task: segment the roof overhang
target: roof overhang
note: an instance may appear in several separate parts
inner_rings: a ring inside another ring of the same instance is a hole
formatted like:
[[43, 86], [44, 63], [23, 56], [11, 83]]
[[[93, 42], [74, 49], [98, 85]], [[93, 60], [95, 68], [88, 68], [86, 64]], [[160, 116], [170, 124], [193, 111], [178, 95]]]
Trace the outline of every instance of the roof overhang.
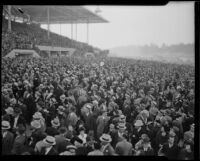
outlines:
[[[29, 14], [31, 21], [34, 21], [40, 24], [47, 24], [48, 22], [48, 18], [47, 13], [49, 7], [49, 24], [62, 24], [81, 23], [107, 23], [109, 22], [100, 16], [85, 8], [86, 7], [78, 6], [59, 6], [35, 5], [12, 5], [12, 7], [11, 12], [14, 16], [27, 18], [27, 14], [28, 16]], [[22, 14], [19, 10], [19, 9], [24, 12]]]

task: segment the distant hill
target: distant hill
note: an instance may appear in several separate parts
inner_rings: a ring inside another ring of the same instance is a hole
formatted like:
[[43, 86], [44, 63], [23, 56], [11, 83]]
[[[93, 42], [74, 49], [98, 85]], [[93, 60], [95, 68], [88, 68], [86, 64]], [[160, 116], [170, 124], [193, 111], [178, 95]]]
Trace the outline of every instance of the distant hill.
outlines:
[[159, 61], [176, 63], [185, 64], [194, 64], [194, 44], [180, 44], [172, 45], [168, 46], [164, 44], [160, 47], [154, 44], [149, 45], [139, 46], [134, 45], [117, 47], [113, 48], [110, 49], [110, 54], [107, 56], [116, 57], [123, 57], [130, 58], [143, 59], [154, 60]]

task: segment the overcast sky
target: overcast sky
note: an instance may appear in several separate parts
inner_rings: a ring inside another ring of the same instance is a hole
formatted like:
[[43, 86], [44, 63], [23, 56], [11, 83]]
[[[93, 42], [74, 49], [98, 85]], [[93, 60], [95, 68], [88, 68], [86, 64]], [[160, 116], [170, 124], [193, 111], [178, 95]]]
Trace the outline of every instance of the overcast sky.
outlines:
[[[104, 18], [109, 21], [109, 23], [95, 24], [89, 24], [89, 44], [104, 49], [108, 49], [114, 47], [120, 46], [137, 45], [143, 45], [153, 43], [159, 45], [165, 44], [190, 43], [194, 43], [194, 2], [171, 2], [165, 6], [99, 6], [102, 12], [99, 14]], [[77, 37], [78, 41], [86, 42], [86, 33], [87, 29], [86, 24], [80, 24], [76, 26], [78, 32]], [[64, 23], [61, 27], [61, 34], [66, 36], [71, 37], [71, 25], [66, 25]], [[51, 25], [51, 31], [55, 32], [60, 34], [60, 25]], [[85, 7], [93, 12], [94, 12], [97, 6], [83, 6]], [[46, 28], [45, 24], [43, 27]]]

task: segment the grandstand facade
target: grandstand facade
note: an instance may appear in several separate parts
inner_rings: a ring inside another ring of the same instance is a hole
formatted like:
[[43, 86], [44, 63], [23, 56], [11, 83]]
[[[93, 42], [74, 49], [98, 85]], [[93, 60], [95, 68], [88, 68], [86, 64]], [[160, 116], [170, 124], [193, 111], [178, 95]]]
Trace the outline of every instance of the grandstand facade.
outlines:
[[[97, 15], [86, 9], [82, 7], [73, 6], [69, 7], [53, 6], [44, 6], [42, 10], [41, 6], [4, 6], [3, 12], [2, 25], [2, 56], [7, 55], [15, 49], [21, 50], [26, 49], [33, 50], [41, 56], [46, 57], [53, 55], [65, 55], [84, 56], [84, 54], [89, 52], [96, 56], [97, 56], [104, 52], [98, 48], [99, 52], [95, 52], [97, 49], [87, 43], [80, 42], [64, 36], [50, 32], [51, 31], [43, 29], [39, 26], [42, 24], [58, 24], [58, 22], [64, 24], [70, 24], [87, 23], [88, 26], [90, 22], [91, 23], [103, 23], [108, 22]], [[45, 48], [49, 50], [42, 50], [37, 46], [44, 46], [43, 49]], [[43, 13], [43, 9], [46, 10], [48, 11]], [[69, 51], [73, 48], [73, 53]], [[65, 50], [61, 50], [61, 48], [65, 48]], [[57, 11], [62, 9], [62, 12]], [[16, 55], [20, 55], [19, 53]]]

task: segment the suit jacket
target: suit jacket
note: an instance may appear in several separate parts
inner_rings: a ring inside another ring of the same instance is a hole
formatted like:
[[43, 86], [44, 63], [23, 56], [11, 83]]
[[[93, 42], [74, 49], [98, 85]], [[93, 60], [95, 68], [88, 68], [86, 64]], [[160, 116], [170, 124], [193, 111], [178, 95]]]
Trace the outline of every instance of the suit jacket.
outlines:
[[40, 131], [36, 131], [34, 132], [33, 132], [31, 136], [32, 138], [32, 143], [29, 145], [33, 148], [35, 148], [36, 143], [42, 140], [46, 137], [46, 134]]
[[62, 153], [62, 152], [66, 151], [66, 147], [69, 145], [73, 145], [69, 142], [71, 141], [66, 140], [66, 138], [65, 137], [60, 135], [56, 135], [55, 138], [56, 142], [55, 149], [56, 149], [58, 153]]
[[174, 144], [171, 148], [170, 148], [168, 143], [165, 143], [162, 148], [161, 152], [164, 153], [164, 154], [167, 158], [171, 160], [172, 159], [177, 159], [179, 152], [178, 146]]
[[60, 134], [59, 133], [57, 129], [53, 127], [47, 127], [46, 131], [45, 131], [48, 135], [53, 136]]
[[131, 155], [132, 153], [132, 144], [124, 140], [119, 142], [118, 142], [115, 149], [115, 152], [120, 155]]
[[105, 117], [103, 120], [103, 116], [99, 116], [96, 121], [97, 125], [97, 137], [99, 137], [103, 134], [104, 130], [104, 128], [105, 128], [107, 124], [109, 119], [107, 118], [109, 117]]
[[[23, 124], [24, 127], [26, 127], [26, 123], [25, 118], [21, 115], [19, 115], [19, 117], [17, 121], [16, 128], [19, 124]], [[10, 124], [12, 129], [14, 125], [14, 121], [16, 121], [14, 119], [16, 118], [12, 117], [11, 118]]]
[[12, 154], [17, 155], [19, 155], [23, 152], [25, 144], [26, 138], [24, 135], [19, 135], [21, 136], [18, 136], [15, 138], [12, 150]]
[[86, 119], [86, 127], [87, 131], [91, 130], [95, 131], [96, 129], [96, 119], [94, 115], [95, 114], [89, 114], [87, 118]]
[[152, 148], [148, 148], [147, 151], [144, 151], [142, 148], [140, 155], [141, 156], [153, 156], [154, 154], [154, 150]]
[[10, 155], [11, 154], [12, 146], [13, 148], [14, 137], [13, 133], [9, 132], [8, 130], [7, 133], [5, 137], [3, 138], [2, 139], [2, 155]]
[[134, 128], [133, 131], [132, 135], [131, 136], [131, 142], [133, 146], [133, 148], [138, 141], [139, 141], [142, 134], [147, 134], [147, 132], [145, 128], [143, 126], [140, 131], [136, 131], [138, 130]]
[[45, 154], [45, 149], [47, 148], [42, 148], [41, 151], [40, 155], [58, 155], [58, 153], [54, 147], [53, 146], [47, 154]]
[[103, 147], [102, 151], [104, 155], [108, 156], [109, 155], [115, 155], [115, 152], [113, 148], [110, 144], [107, 144], [106, 147]]

